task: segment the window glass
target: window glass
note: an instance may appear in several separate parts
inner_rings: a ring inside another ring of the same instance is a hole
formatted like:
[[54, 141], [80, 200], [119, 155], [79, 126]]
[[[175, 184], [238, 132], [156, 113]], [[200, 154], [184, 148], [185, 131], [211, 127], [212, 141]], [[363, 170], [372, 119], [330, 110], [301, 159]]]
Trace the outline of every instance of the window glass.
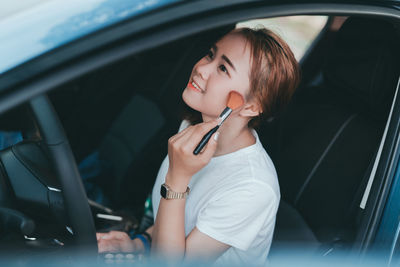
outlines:
[[263, 27], [270, 29], [279, 35], [288, 43], [297, 59], [299, 61], [326, 24], [328, 17], [326, 16], [290, 16], [286, 17], [282, 17], [245, 21], [237, 24], [236, 27], [248, 27], [252, 28]]

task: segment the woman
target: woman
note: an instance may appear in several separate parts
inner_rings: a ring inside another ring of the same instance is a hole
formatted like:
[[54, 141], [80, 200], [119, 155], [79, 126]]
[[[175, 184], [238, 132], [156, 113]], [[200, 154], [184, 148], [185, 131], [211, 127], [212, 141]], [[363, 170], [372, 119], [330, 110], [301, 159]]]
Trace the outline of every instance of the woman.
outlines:
[[[278, 36], [266, 29], [254, 30], [244, 28], [232, 31], [217, 42], [204, 57], [194, 66], [187, 86], [182, 95], [184, 101], [193, 111], [182, 124], [179, 133], [169, 139], [168, 146], [168, 156], [161, 165], [153, 190], [153, 206], [156, 217], [154, 225], [147, 230], [147, 238], [140, 236], [132, 240], [124, 233], [112, 232], [105, 234], [98, 234], [99, 251], [129, 251], [143, 249], [145, 243], [152, 237], [152, 251], [167, 257], [191, 259], [214, 260], [220, 263], [228, 262], [265, 264], [272, 239], [276, 214], [280, 198], [279, 186], [274, 166], [253, 129], [261, 117], [268, 118], [274, 115], [284, 107], [292, 95], [299, 81], [299, 71], [297, 63], [288, 45]], [[226, 105], [228, 94], [233, 90], [239, 92], [244, 98], [244, 104], [233, 112], [199, 155], [194, 155], [193, 151], [205, 133], [218, 124], [217, 118]], [[165, 190], [180, 193], [179, 198], [165, 199]], [[164, 192], [164, 197], [160, 197], [160, 187]], [[196, 120], [196, 114], [201, 116]], [[194, 124], [200, 119], [200, 123]]]

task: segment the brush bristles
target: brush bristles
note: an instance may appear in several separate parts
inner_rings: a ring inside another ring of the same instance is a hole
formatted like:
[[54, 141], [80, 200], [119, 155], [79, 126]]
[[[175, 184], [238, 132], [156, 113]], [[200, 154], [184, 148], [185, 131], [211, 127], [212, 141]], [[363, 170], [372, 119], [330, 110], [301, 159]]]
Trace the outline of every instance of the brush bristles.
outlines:
[[233, 110], [237, 109], [238, 108], [243, 105], [244, 101], [242, 95], [235, 91], [231, 91], [229, 94], [227, 104], [227, 106]]

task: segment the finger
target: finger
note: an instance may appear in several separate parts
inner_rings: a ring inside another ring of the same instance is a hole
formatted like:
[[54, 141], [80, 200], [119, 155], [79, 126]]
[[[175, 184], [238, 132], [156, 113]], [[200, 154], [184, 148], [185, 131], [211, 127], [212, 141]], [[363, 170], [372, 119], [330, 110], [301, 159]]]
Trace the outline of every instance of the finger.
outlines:
[[209, 122], [196, 125], [196, 127], [195, 132], [194, 130], [192, 134], [188, 139], [188, 141], [186, 145], [193, 149], [198, 145], [205, 136], [208, 133], [214, 128], [217, 126], [218, 122], [219, 121], [214, 120]]
[[110, 233], [96, 233], [96, 237], [98, 241], [101, 239], [107, 239], [109, 234]]
[[111, 240], [104, 240], [102, 238], [98, 244], [98, 249], [99, 253], [108, 252], [116, 252], [120, 251], [119, 245]]
[[104, 248], [102, 244], [101, 245], [99, 241], [97, 245], [98, 245], [98, 253], [103, 253], [104, 252]]
[[129, 238], [129, 237], [126, 232], [118, 231], [110, 231], [108, 236], [107, 236], [109, 240], [109, 238], [120, 239], [125, 239]]
[[192, 132], [196, 134], [196, 136], [200, 136], [202, 137], [212, 129], [216, 126], [217, 126], [219, 121], [217, 120], [212, 120], [208, 122], [204, 122], [196, 125], [195, 127], [196, 127], [195, 131]]
[[196, 131], [196, 126], [191, 126], [189, 130], [185, 132], [186, 133], [180, 136], [176, 139], [174, 141], [174, 145], [178, 147], [186, 143], [191, 137], [194, 131]]
[[[193, 141], [191, 140], [193, 133], [199, 129], [198, 124], [193, 126], [192, 126], [183, 135], [179, 136], [179, 138], [175, 139], [173, 142], [174, 147], [178, 148], [179, 147], [187, 147], [189, 152], [193, 145]], [[204, 123], [199, 123], [202, 124]], [[195, 140], [194, 142], [196, 142]]]
[[98, 252], [101, 253], [102, 253], [107, 251], [106, 247], [107, 249], [107, 243], [103, 240], [101, 238], [98, 242]]
[[193, 126], [190, 126], [186, 128], [173, 136], [169, 139], [172, 142], [174, 142], [182, 136], [186, 134], [192, 130], [193, 130]]
[[212, 121], [200, 123], [196, 125], [192, 126], [182, 135], [172, 141], [171, 144], [173, 143], [174, 147], [178, 147], [185, 148], [185, 150], [189, 153], [194, 150], [194, 149], [199, 143], [206, 133], [218, 124], [219, 120], [210, 120]]
[[[186, 128], [177, 134], [172, 137], [173, 142], [174, 141], [177, 139], [178, 139], [183, 136], [189, 135], [194, 131], [200, 127], [204, 127], [204, 125], [209, 125], [211, 124], [215, 126], [220, 122], [220, 118], [217, 118], [217, 119], [206, 122], [199, 123], [195, 125], [192, 125]], [[212, 128], [211, 126], [210, 130]]]
[[100, 233], [96, 233], [96, 238], [98, 242], [99, 240], [100, 239], [101, 239], [102, 234]]

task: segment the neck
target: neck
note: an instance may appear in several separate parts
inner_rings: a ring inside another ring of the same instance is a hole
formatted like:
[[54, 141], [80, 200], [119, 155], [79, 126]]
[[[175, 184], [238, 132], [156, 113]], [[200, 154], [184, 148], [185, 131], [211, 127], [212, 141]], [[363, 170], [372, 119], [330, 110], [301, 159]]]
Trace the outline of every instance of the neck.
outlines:
[[[238, 116], [232, 113], [221, 126], [219, 130], [219, 135], [217, 148], [214, 156], [219, 156], [233, 152], [251, 145], [256, 142], [255, 138], [251, 132], [247, 125], [248, 119]], [[212, 119], [207, 117], [203, 115], [203, 121], [208, 121]]]

